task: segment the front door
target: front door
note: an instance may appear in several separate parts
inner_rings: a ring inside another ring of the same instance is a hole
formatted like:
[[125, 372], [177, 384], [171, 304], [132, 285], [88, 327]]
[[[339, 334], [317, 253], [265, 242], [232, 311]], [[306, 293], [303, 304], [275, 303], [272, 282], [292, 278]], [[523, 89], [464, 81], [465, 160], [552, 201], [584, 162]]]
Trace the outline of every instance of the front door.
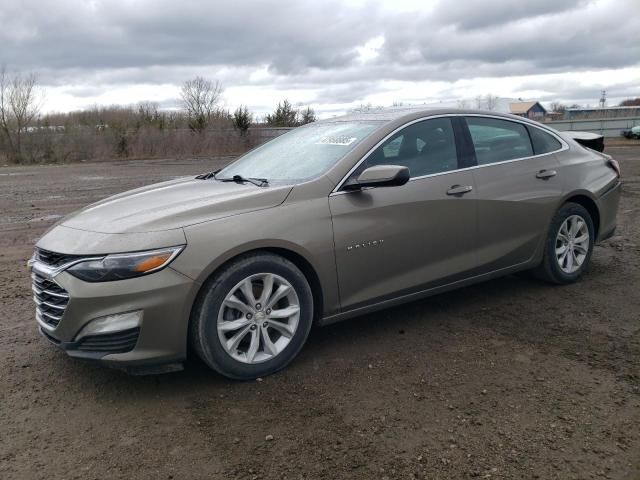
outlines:
[[340, 191], [331, 195], [329, 200], [333, 221], [336, 258], [342, 307], [349, 309], [463, 279], [477, 264], [475, 249], [477, 221], [473, 173], [469, 170], [459, 170], [455, 139], [450, 118], [442, 117], [414, 123], [397, 132], [368, 156], [352, 175], [356, 176], [366, 167], [384, 164], [408, 166], [412, 179], [404, 186], [372, 188], [347, 192]]

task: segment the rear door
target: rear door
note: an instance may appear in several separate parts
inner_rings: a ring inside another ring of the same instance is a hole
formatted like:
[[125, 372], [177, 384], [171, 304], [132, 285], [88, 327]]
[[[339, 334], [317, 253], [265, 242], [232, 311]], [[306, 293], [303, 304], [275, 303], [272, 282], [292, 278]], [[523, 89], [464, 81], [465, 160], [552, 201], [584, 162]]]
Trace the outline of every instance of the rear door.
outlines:
[[407, 294], [464, 278], [477, 264], [475, 252], [476, 230], [476, 209], [472, 170], [460, 170], [452, 119], [443, 117], [413, 123], [392, 135], [369, 155], [350, 176], [356, 176], [368, 166], [387, 164], [408, 166], [412, 179], [404, 186], [372, 188], [357, 191], [337, 191], [328, 198], [333, 221], [336, 258], [342, 307], [349, 309]]
[[501, 118], [480, 116], [467, 116], [466, 121], [473, 146], [478, 166], [473, 170], [478, 206], [478, 240], [477, 245], [478, 259], [483, 273], [497, 270], [524, 263], [531, 259], [545, 234], [552, 215], [563, 192], [563, 184], [557, 159], [553, 153], [563, 147], [559, 140], [538, 128], [524, 123]]

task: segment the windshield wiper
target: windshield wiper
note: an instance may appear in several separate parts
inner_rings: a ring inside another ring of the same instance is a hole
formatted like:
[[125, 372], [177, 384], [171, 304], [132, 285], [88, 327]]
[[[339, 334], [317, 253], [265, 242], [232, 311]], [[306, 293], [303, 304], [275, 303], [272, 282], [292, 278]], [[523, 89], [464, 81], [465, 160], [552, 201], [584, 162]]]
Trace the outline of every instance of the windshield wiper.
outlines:
[[220, 170], [219, 168], [218, 170], [200, 174], [195, 177], [196, 179], [207, 180], [211, 178], [214, 178], [215, 180], [215, 176]]
[[263, 178], [245, 177], [238, 175], [234, 175], [230, 178], [219, 178], [212, 176], [217, 180], [223, 182], [232, 182], [241, 183], [248, 182], [253, 184], [259, 187], [262, 187], [268, 185], [268, 180]]

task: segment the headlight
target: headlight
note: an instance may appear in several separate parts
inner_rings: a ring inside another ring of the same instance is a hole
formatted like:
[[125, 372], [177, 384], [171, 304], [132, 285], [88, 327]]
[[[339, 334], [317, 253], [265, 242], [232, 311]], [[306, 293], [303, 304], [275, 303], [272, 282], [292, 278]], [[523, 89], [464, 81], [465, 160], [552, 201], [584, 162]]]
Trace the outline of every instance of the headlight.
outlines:
[[76, 264], [67, 269], [70, 274], [82, 280], [89, 282], [102, 282], [126, 279], [153, 273], [164, 268], [172, 262], [185, 246], [178, 246], [150, 251], [108, 255], [102, 259], [87, 260]]

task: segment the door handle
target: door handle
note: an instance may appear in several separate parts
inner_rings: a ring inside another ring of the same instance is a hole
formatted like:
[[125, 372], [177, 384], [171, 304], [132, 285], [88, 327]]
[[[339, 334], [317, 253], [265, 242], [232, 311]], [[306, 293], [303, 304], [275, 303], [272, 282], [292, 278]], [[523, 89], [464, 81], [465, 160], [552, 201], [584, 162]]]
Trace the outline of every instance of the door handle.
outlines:
[[545, 169], [541, 170], [536, 174], [536, 178], [545, 180], [555, 176], [558, 174], [555, 170], [543, 170]]
[[463, 195], [472, 191], [474, 187], [470, 186], [454, 185], [448, 190], [446, 191], [447, 195]]

